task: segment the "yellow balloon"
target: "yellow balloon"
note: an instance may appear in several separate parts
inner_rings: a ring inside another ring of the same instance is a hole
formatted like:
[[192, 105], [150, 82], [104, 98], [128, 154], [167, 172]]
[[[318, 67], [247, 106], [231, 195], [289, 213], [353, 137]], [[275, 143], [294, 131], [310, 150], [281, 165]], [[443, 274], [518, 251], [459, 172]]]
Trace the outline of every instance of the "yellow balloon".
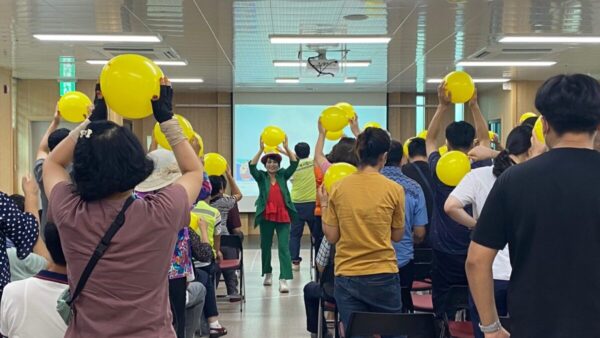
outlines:
[[444, 79], [446, 87], [447, 92], [450, 94], [452, 103], [464, 103], [470, 100], [474, 94], [475, 88], [474, 83], [470, 75], [463, 71], [455, 71], [448, 74]]
[[103, 95], [108, 106], [114, 111], [125, 118], [130, 119], [139, 119], [144, 118], [152, 114], [151, 100], [155, 97], [159, 97], [160, 93], [160, 78], [164, 77], [163, 73], [159, 67], [151, 60], [140, 55], [130, 54], [123, 54], [113, 58], [104, 66], [100, 75], [100, 83]]
[[342, 162], [340, 162], [332, 165], [328, 168], [324, 176], [323, 181], [325, 185], [327, 192], [331, 192], [331, 188], [333, 184], [341, 180], [347, 176], [357, 171], [356, 167], [350, 164]]
[[261, 135], [263, 143], [268, 146], [275, 147], [284, 142], [286, 136], [284, 131], [280, 128], [276, 126], [268, 126], [263, 130], [262, 137]]
[[440, 158], [436, 167], [436, 173], [441, 182], [449, 186], [457, 186], [462, 179], [471, 169], [471, 164], [467, 155], [459, 151], [449, 151]]
[[279, 149], [278, 151], [277, 146], [265, 146], [264, 151], [265, 154], [272, 153], [279, 153]]
[[337, 131], [341, 130], [348, 125], [349, 120], [347, 116], [345, 111], [340, 108], [336, 106], [330, 106], [322, 111], [320, 119], [321, 123], [323, 127], [326, 131]]
[[90, 99], [84, 94], [78, 91], [73, 91], [64, 94], [60, 99], [58, 103], [58, 109], [61, 115], [66, 121], [74, 123], [79, 123], [85, 120], [88, 114], [88, 108], [92, 103]]
[[496, 136], [496, 135], [497, 134], [492, 131], [488, 131], [488, 134], [490, 141], [493, 141]]
[[190, 215], [190, 219], [189, 228], [191, 229], [198, 234], [200, 234], [200, 230], [198, 224], [199, 218], [195, 213], [191, 212]]
[[527, 112], [520, 116], [519, 120], [519, 124], [521, 124], [526, 120], [529, 118], [533, 117], [537, 117], [537, 115], [535, 113], [531, 112]]
[[[194, 132], [192, 127], [189, 121], [182, 116], [175, 113], [174, 117], [179, 123], [182, 129], [184, 135], [186, 139], [190, 139], [194, 136]], [[163, 148], [168, 150], [172, 150], [172, 149], [165, 136], [161, 130], [158, 122], [154, 124], [153, 134], [155, 139], [158, 144]]]
[[356, 115], [356, 113], [352, 105], [346, 102], [340, 102], [336, 104], [336, 108], [337, 107], [343, 110], [347, 119], [349, 120], [353, 119]]
[[199, 146], [199, 150], [198, 155], [199, 157], [203, 157], [204, 155], [204, 149], [203, 140], [201, 136], [197, 133], [196, 134], [195, 132], [193, 137], [195, 137], [197, 141]]
[[226, 170], [227, 166], [227, 162], [225, 158], [221, 155], [217, 153], [207, 153], [204, 157], [204, 166], [206, 173], [210, 176], [219, 176], [224, 174]]
[[448, 152], [448, 148], [447, 145], [443, 145], [445, 146], [440, 147], [438, 150], [440, 154], [441, 156], [442, 154], [442, 156]]
[[343, 129], [339, 131], [327, 131], [325, 137], [329, 140], [334, 141], [338, 140], [342, 137], [344, 133]]
[[542, 118], [543, 117], [539, 116], [534, 125], [533, 132], [537, 140], [541, 142], [541, 143], [545, 143], [545, 136], [543, 131], [543, 127]]
[[426, 139], [427, 137], [427, 130], [424, 130], [420, 132], [417, 136], [419, 138]]
[[409, 155], [409, 149], [408, 149], [410, 142], [415, 138], [409, 138], [404, 142], [403, 147], [404, 156], [408, 157]]
[[363, 130], [367, 129], [368, 128], [377, 128], [381, 129], [382, 128], [380, 124], [377, 122], [376, 122], [370, 121], [372, 122], [368, 122], [363, 126]]

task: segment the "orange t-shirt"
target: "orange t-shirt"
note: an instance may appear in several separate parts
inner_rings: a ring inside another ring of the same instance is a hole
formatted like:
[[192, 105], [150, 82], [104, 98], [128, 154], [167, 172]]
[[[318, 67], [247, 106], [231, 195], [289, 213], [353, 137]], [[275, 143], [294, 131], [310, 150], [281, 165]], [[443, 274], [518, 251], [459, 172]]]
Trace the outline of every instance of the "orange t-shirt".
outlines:
[[[323, 175], [322, 171], [318, 165], [314, 166], [315, 179], [317, 190], [322, 185], [323, 181]], [[320, 201], [318, 194], [317, 193], [314, 215], [317, 216], [322, 216], [321, 212]]]

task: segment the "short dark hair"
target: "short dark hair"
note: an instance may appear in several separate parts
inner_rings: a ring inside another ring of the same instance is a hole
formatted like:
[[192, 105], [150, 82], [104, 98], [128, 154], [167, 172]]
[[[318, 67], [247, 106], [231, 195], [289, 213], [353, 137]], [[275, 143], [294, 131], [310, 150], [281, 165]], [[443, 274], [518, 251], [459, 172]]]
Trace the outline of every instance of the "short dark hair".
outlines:
[[12, 194], [14, 195], [10, 195], [9, 197], [17, 206], [20, 211], [23, 212], [25, 211], [25, 198], [23, 195], [17, 194]]
[[54, 263], [61, 266], [66, 266], [66, 260], [62, 249], [61, 242], [58, 230], [55, 224], [51, 222], [47, 222], [44, 228], [44, 232], [45, 244], [47, 248]]
[[346, 137], [342, 137], [338, 142], [338, 143], [333, 146], [331, 151], [326, 156], [327, 160], [331, 163], [336, 163], [343, 162], [351, 164], [355, 166], [358, 165], [358, 159], [354, 149], [356, 142], [356, 138]]
[[426, 146], [425, 139], [416, 137], [411, 140], [408, 145], [408, 157], [411, 158], [418, 156], [422, 156], [427, 157]]
[[559, 75], [549, 78], [538, 90], [535, 101], [535, 106], [554, 131], [559, 135], [569, 132], [579, 132], [594, 133], [600, 124], [600, 83], [595, 79], [589, 76], [581, 74], [575, 74], [571, 75]]
[[403, 144], [400, 142], [396, 140], [391, 140], [391, 144], [388, 153], [386, 164], [386, 166], [399, 166], [399, 165], [402, 160], [403, 154]]
[[211, 175], [209, 178], [212, 187], [211, 196], [215, 196], [219, 194], [222, 188], [223, 189], [224, 189], [222, 176]]
[[296, 144], [294, 148], [294, 150], [296, 154], [299, 159], [304, 159], [309, 157], [310, 153], [310, 147], [308, 143], [304, 142], [299, 142], [301, 143]]
[[448, 125], [445, 132], [445, 135], [448, 142], [448, 146], [453, 150], [468, 150], [472, 147], [475, 135], [475, 130], [473, 126], [469, 123], [464, 121], [459, 121], [457, 122], [453, 122]]
[[224, 176], [226, 175], [222, 175], [220, 176], [222, 181], [223, 187], [223, 189], [226, 189], [227, 187], [228, 182], [226, 177]]
[[267, 163], [269, 159], [270, 159], [278, 163], [278, 165], [281, 165], [282, 157], [277, 153], [268, 153], [261, 158], [261, 163], [266, 166]]
[[379, 157], [383, 154], [389, 151], [391, 143], [391, 139], [387, 131], [380, 128], [367, 127], [363, 132], [358, 135], [355, 147], [355, 152], [359, 161], [359, 165], [364, 166], [376, 166], [379, 161]]
[[68, 129], [64, 128], [60, 128], [55, 130], [48, 136], [48, 146], [50, 151], [51, 151], [64, 139], [68, 136], [70, 132]]
[[521, 125], [528, 126], [532, 128], [533, 128], [536, 122], [539, 117], [537, 116], [533, 117], [533, 116], [524, 120], [521, 124]]
[[93, 201], [105, 198], [113, 194], [130, 190], [143, 181], [152, 173], [154, 166], [153, 162], [146, 154], [140, 143], [135, 136], [129, 129], [108, 121], [93, 121], [86, 127], [92, 132], [89, 138], [85, 137], [79, 138], [74, 150], [72, 175], [76, 191], [84, 201]]

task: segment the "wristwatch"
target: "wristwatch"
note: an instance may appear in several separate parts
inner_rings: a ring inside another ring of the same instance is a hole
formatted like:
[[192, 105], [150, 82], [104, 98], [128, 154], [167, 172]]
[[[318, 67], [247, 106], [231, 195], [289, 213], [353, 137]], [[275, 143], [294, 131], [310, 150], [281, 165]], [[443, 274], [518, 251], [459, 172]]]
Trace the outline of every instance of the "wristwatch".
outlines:
[[485, 326], [480, 323], [479, 322], [479, 327], [482, 333], [493, 333], [501, 330], [502, 327], [500, 322], [498, 318], [496, 321], [489, 325], [485, 325]]

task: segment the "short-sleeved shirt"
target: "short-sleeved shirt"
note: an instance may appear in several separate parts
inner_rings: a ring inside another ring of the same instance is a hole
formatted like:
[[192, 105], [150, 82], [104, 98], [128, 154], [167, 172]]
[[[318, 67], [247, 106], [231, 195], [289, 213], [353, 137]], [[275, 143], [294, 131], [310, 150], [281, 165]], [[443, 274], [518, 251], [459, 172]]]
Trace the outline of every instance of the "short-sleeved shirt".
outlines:
[[[444, 206], [447, 199], [454, 187], [446, 185], [439, 180], [436, 171], [437, 164], [441, 156], [437, 150], [429, 155], [429, 164], [434, 184], [434, 204], [432, 216], [430, 223], [430, 243], [433, 249], [448, 254], [466, 256], [470, 240], [471, 230], [467, 227], [451, 219], [444, 211]], [[479, 161], [471, 164], [472, 169], [491, 165], [491, 161]], [[464, 208], [470, 215], [471, 211], [471, 206]]]
[[265, 220], [280, 223], [290, 223], [290, 218], [279, 184], [275, 183], [270, 185], [270, 188], [267, 200], [265, 211]]
[[[178, 184], [174, 184], [156, 193], [134, 201], [125, 214], [125, 222], [112, 240], [105, 254], [97, 264], [84, 289], [74, 303], [76, 314], [66, 333], [65, 338], [82, 337], [175, 337], [169, 303], [167, 276], [178, 233], [185, 224], [189, 224], [190, 206], [185, 188]], [[97, 245], [123, 206], [124, 200], [104, 200], [85, 202], [74, 192], [71, 184], [62, 181], [53, 188], [49, 201], [48, 220], [57, 224], [66, 260], [70, 289], [74, 290], [84, 269]]]
[[234, 196], [227, 196], [223, 195], [215, 198], [211, 200], [210, 205], [218, 210], [220, 214], [221, 218], [221, 222], [224, 226], [221, 227], [221, 234], [229, 234], [229, 231], [227, 227], [227, 224], [230, 211], [236, 206], [237, 200]]
[[405, 211], [404, 234], [401, 242], [393, 242], [394, 247], [399, 268], [403, 267], [411, 261], [414, 257], [413, 229], [416, 227], [424, 227], [428, 221], [424, 194], [421, 188], [417, 182], [402, 174], [400, 167], [387, 166], [382, 169], [381, 173], [386, 177], [403, 187], [405, 195]]
[[302, 203], [315, 202], [316, 198], [316, 190], [314, 168], [314, 163], [313, 159], [305, 158], [307, 159], [300, 159], [299, 162], [298, 167], [292, 177], [292, 185], [291, 198], [293, 203]]
[[6, 249], [6, 238], [10, 239], [13, 243], [16, 249], [16, 254], [19, 259], [23, 259], [31, 253], [39, 235], [38, 223], [35, 217], [31, 213], [25, 212], [21, 212], [16, 204], [5, 194], [0, 191], [0, 232], [3, 236], [0, 239], [0, 292], [11, 280], [9, 262]]
[[[33, 170], [35, 179], [38, 184], [40, 192], [40, 197], [42, 210], [40, 223], [42, 230], [47, 221], [47, 217], [48, 199], [45, 193], [43, 181], [43, 166], [45, 159], [42, 158], [35, 161]], [[70, 173], [72, 169], [71, 165], [67, 166], [67, 171]]]
[[[493, 173], [493, 166], [474, 169], [463, 178], [459, 184], [450, 195], [460, 201], [463, 207], [470, 205], [473, 207], [473, 216], [476, 221], [478, 219], [489, 194], [496, 180], [496, 176]], [[509, 280], [512, 268], [511, 267], [508, 248], [506, 245], [502, 250], [498, 252], [492, 266], [493, 276], [494, 280]]]
[[35, 275], [42, 270], [47, 268], [48, 263], [45, 258], [32, 252], [28, 256], [23, 259], [17, 258], [17, 252], [16, 248], [12, 247], [6, 250], [10, 264], [10, 272], [11, 282], [22, 280], [31, 277]]
[[[220, 235], [222, 233], [219, 232], [222, 227], [222, 219], [218, 209], [211, 206], [205, 201], [199, 201], [191, 211], [207, 223], [207, 233], [209, 238], [207, 239], [213, 249], [213, 253], [216, 257], [216, 253], [214, 243], [214, 234]], [[194, 224], [190, 227], [201, 237], [202, 235], [197, 225]], [[197, 267], [205, 264], [198, 262], [196, 264]], [[209, 261], [209, 263], [204, 265], [211, 265]]]
[[508, 169], [499, 177], [489, 195], [474, 232], [473, 241], [483, 246], [500, 250], [508, 243], [513, 270], [510, 281], [508, 310], [511, 318], [511, 337], [543, 337], [548, 338], [571, 337], [597, 337], [600, 331], [599, 313], [600, 277], [600, 154], [590, 149], [558, 148]]
[[397, 260], [391, 240], [391, 233], [392, 229], [404, 230], [404, 211], [405, 207], [404, 192], [401, 186], [378, 173], [360, 171], [346, 177], [333, 185], [327, 210], [324, 210], [323, 221], [327, 226], [339, 227], [340, 237], [336, 244], [335, 271], [335, 276], [358, 276], [398, 272]]
[[188, 282], [194, 280], [194, 275], [190, 247], [189, 229], [187, 226], [179, 231], [174, 251], [171, 260], [171, 266], [168, 275], [169, 279], [186, 278]]
[[230, 234], [234, 232], [234, 229], [241, 228], [242, 224], [241, 223], [240, 214], [237, 202], [236, 203], [232, 209], [230, 209], [227, 220], [226, 225], [227, 229]]

